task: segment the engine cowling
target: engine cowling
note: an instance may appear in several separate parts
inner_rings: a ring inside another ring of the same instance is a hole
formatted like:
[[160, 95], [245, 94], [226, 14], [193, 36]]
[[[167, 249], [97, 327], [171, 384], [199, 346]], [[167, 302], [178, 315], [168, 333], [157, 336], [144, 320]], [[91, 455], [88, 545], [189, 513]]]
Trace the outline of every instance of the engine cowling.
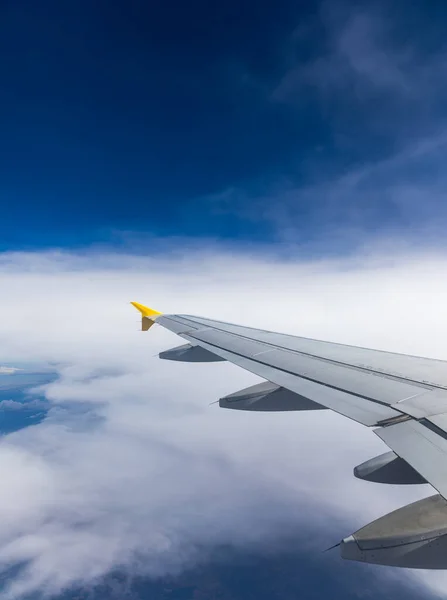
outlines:
[[354, 468], [354, 476], [364, 480], [379, 483], [403, 485], [414, 484], [421, 484], [426, 483], [426, 480], [404, 460], [394, 453], [390, 451], [369, 460]]
[[223, 408], [252, 411], [289, 411], [320, 410], [326, 408], [311, 400], [270, 382], [263, 382], [226, 396], [219, 399], [219, 406]]
[[427, 569], [447, 569], [447, 501], [438, 494], [403, 507], [380, 518], [367, 525], [342, 541], [340, 545], [341, 556], [345, 559], [369, 563], [400, 567]]

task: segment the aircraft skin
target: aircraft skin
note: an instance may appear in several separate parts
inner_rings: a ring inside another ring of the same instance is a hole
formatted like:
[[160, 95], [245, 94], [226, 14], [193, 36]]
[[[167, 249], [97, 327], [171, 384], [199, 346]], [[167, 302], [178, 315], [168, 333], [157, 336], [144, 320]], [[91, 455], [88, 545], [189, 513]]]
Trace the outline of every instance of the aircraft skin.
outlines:
[[342, 558], [363, 562], [408, 568], [447, 569], [447, 361], [436, 360], [322, 341], [272, 332], [189, 315], [165, 315], [138, 303], [131, 302], [142, 314], [142, 330], [147, 331], [155, 322], [182, 337], [187, 343], [159, 354], [161, 359], [190, 362], [228, 361], [267, 380], [219, 399], [221, 408], [254, 411], [294, 411], [330, 409], [368, 427], [388, 445], [391, 451], [369, 460], [354, 469], [354, 476], [379, 483], [407, 485], [429, 483], [439, 493], [403, 507], [376, 520], [343, 539], [339, 545]]

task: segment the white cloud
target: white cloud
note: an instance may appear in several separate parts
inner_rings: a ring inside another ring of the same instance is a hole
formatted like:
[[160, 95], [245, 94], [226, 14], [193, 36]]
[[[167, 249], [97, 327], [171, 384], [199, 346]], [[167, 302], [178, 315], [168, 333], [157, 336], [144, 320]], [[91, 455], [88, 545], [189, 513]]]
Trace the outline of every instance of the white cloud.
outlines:
[[416, 136], [411, 142], [403, 143], [396, 152], [385, 158], [370, 159], [339, 174], [324, 170], [324, 164], [310, 170], [315, 175], [309, 184], [296, 184], [293, 180], [273, 186], [261, 195], [249, 195], [237, 190], [229, 190], [227, 196], [221, 198], [221, 210], [237, 213], [239, 217], [257, 222], [264, 221], [275, 234], [278, 242], [308, 255], [351, 252], [354, 247], [357, 253], [371, 254], [371, 246], [388, 245], [395, 251], [399, 243], [403, 252], [408, 253], [410, 247], [426, 252], [427, 248], [445, 248], [445, 231], [447, 220], [447, 205], [444, 200], [447, 188], [447, 179], [444, 168], [447, 146], [447, 133], [443, 124], [436, 134]]
[[[55, 405], [45, 422], [4, 437], [0, 444], [0, 561], [5, 567], [16, 561], [30, 561], [3, 596], [8, 600], [38, 589], [53, 593], [74, 583], [88, 584], [117, 566], [152, 575], [175, 571], [204, 557], [205, 548], [221, 543], [249, 545], [279, 538], [291, 530], [306, 527], [300, 545], [320, 550], [375, 517], [430, 492], [428, 487], [405, 489], [379, 486], [355, 480], [352, 467], [385, 449], [381, 442], [368, 430], [328, 412], [313, 414], [249, 414], [220, 410], [208, 403], [257, 379], [229, 364], [189, 365], [160, 361], [153, 355], [182, 341], [159, 327], [140, 333], [138, 315], [128, 302], [135, 299], [167, 312], [198, 314], [320, 338], [447, 359], [447, 285], [440, 274], [446, 272], [447, 256], [438, 255], [411, 256], [374, 253], [363, 261], [284, 262], [264, 256], [239, 255], [211, 250], [170, 258], [90, 253], [79, 256], [63, 253], [5, 254], [0, 257], [0, 283], [2, 290], [2, 326], [0, 330], [0, 361], [9, 364], [30, 360], [58, 362], [61, 378], [47, 387], [47, 396]], [[437, 580], [429, 573], [425, 581], [434, 586]], [[378, 568], [377, 577], [389, 572]]]
[[0, 411], [20, 411], [39, 408], [46, 408], [48, 404], [44, 401], [36, 398], [32, 400], [25, 402], [21, 402], [14, 400], [10, 399], [0, 400]]

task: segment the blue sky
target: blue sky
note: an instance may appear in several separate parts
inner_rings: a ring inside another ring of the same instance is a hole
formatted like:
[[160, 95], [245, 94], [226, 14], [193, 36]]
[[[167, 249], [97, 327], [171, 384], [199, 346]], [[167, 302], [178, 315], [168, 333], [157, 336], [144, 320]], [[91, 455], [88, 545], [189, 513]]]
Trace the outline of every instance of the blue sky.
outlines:
[[20, 1], [3, 5], [0, 26], [2, 63], [0, 198], [1, 209], [0, 236], [2, 250], [55, 246], [76, 247], [99, 243], [135, 245], [145, 239], [178, 236], [241, 243], [249, 241], [290, 242], [334, 252], [354, 249], [365, 236], [400, 236], [414, 241], [421, 233], [439, 241], [446, 221], [444, 159], [446, 143], [445, 20], [447, 9], [444, 2], [361, 2], [238, 2], [134, 2], [73, 3]]

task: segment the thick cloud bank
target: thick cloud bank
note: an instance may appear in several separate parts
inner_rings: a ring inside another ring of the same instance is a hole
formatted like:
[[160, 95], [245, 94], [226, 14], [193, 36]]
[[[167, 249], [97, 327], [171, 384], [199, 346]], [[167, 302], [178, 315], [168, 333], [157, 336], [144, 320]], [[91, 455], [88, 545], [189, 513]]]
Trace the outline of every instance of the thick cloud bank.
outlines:
[[[167, 259], [111, 254], [3, 254], [0, 259], [1, 311], [0, 366], [35, 361], [54, 364], [61, 377], [44, 388], [52, 408], [43, 422], [3, 437], [0, 443], [0, 563], [4, 571], [17, 563], [23, 565], [3, 592], [3, 599], [15, 599], [35, 590], [53, 594], [68, 586], [90, 584], [109, 571], [121, 567], [138, 574], [159, 575], [176, 572], [205, 558], [208, 550], [223, 543], [243, 546], [270, 544], [295, 531], [301, 547], [315, 553], [383, 513], [432, 492], [428, 486], [409, 489], [379, 486], [357, 481], [352, 475], [353, 466], [385, 449], [372, 432], [334, 414], [248, 414], [220, 410], [209, 403], [258, 379], [228, 364], [188, 365], [159, 361], [155, 353], [181, 343], [175, 335], [154, 326], [149, 333], [140, 333], [138, 316], [128, 301], [137, 300], [167, 312], [198, 314], [325, 339], [447, 359], [447, 281], [447, 257], [440, 255], [406, 256], [369, 256], [361, 262], [281, 262], [261, 256], [232, 255], [211, 250]], [[412, 578], [420, 575], [377, 568], [377, 576]], [[430, 572], [425, 579], [433, 589], [442, 580]]]

